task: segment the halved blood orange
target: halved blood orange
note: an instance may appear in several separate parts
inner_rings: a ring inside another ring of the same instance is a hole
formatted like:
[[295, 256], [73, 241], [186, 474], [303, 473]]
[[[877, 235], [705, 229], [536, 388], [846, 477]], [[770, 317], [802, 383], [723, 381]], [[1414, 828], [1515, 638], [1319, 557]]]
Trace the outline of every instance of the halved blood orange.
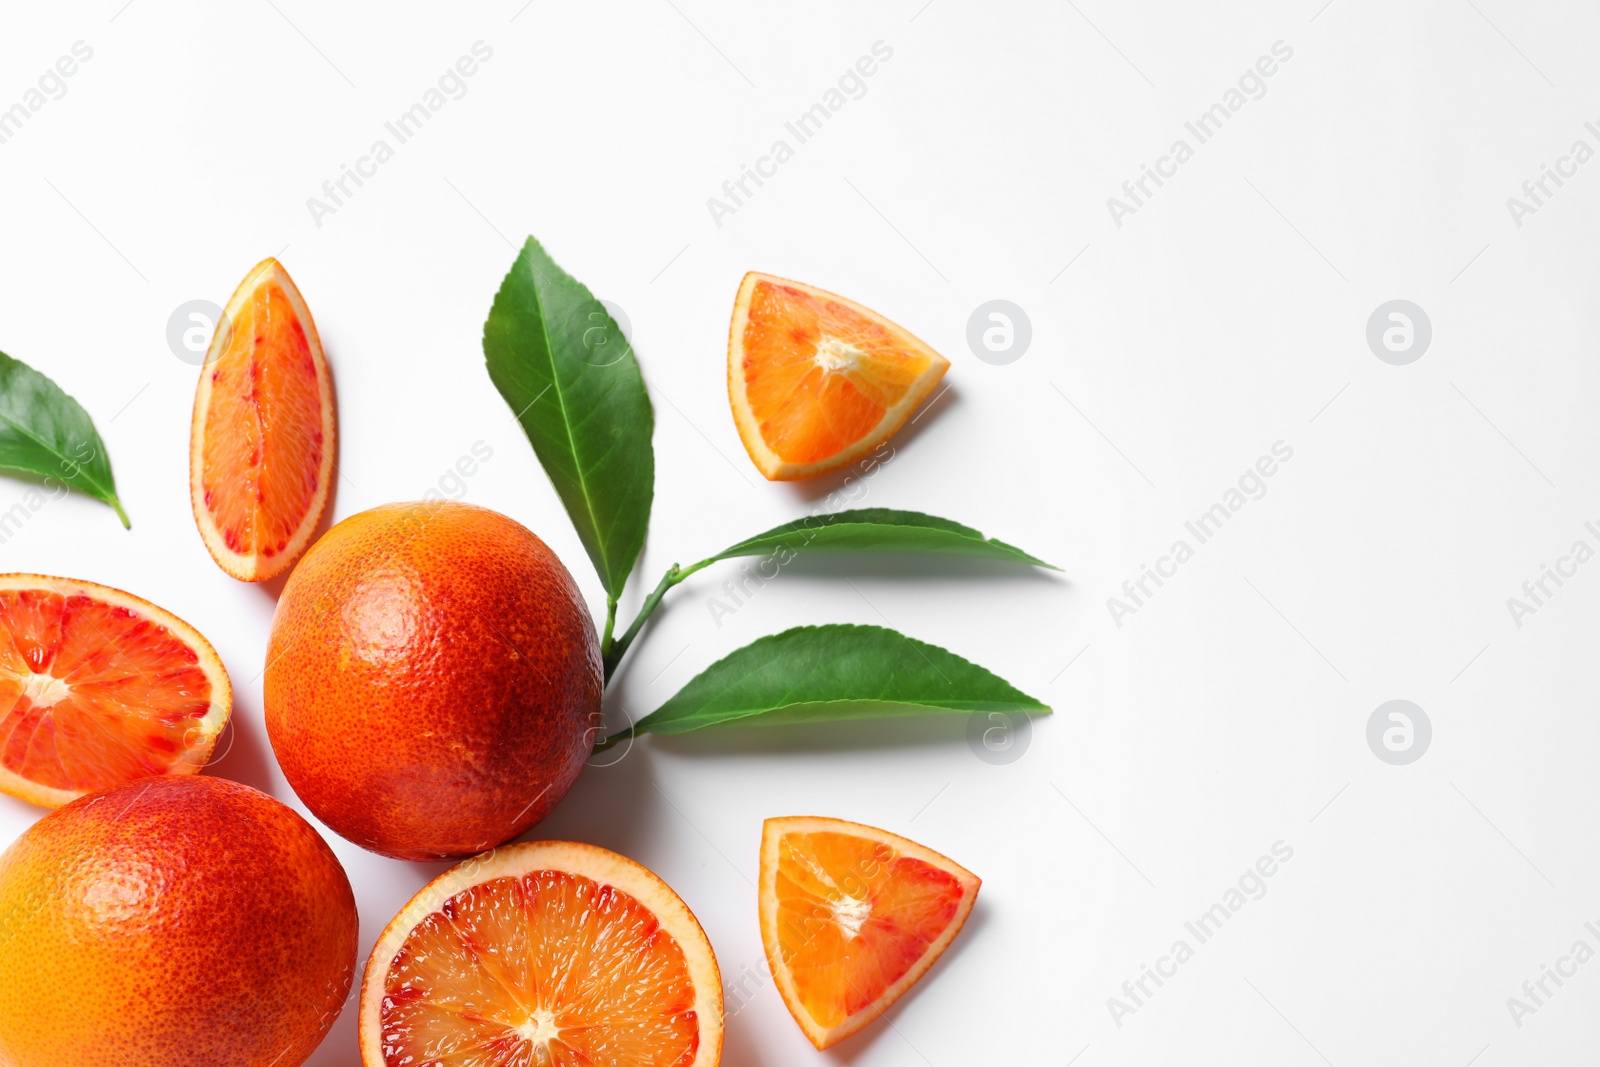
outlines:
[[229, 576], [253, 582], [270, 580], [287, 570], [308, 546], [326, 504], [334, 474], [335, 414], [331, 380], [313, 318], [293, 281], [275, 258], [258, 263], [234, 293], [214, 334], [198, 385], [192, 423], [190, 475], [192, 505], [198, 529], [212, 557]]
[[89, 582], [30, 574], [0, 574], [0, 791], [43, 806], [56, 808], [86, 793], [151, 775], [196, 773], [206, 763], [231, 711], [232, 687], [217, 653], [201, 634], [171, 613], [127, 592]]
[[927, 971], [956, 936], [970, 912], [981, 883], [975, 875], [940, 854], [910, 840], [870, 826], [830, 818], [792, 817], [765, 820], [758, 891], [761, 938], [775, 983], [790, 1012], [814, 1046], [823, 1050], [860, 1030], [881, 1015]]
[[363, 1067], [713, 1067], [721, 1060], [723, 1007], [720, 975], [711, 946], [690, 910], [664, 882], [633, 860], [588, 844], [551, 841], [505, 845], [448, 870], [417, 893], [378, 938], [363, 977], [358, 1027]]
[[899, 429], [948, 370], [949, 361], [904, 329], [866, 307], [832, 293], [797, 282], [752, 272], [746, 275], [737, 294], [730, 328], [728, 378], [733, 417], [747, 451], [760, 472], [772, 481], [810, 478], [843, 467], [871, 452]]

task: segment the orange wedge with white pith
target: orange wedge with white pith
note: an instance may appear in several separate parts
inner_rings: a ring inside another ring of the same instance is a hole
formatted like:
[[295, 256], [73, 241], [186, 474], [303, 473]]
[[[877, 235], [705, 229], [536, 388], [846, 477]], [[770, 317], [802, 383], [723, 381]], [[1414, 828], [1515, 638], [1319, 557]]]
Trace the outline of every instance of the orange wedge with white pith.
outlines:
[[453, 867], [420, 890], [380, 934], [369, 959], [361, 986], [358, 1029], [362, 1067], [717, 1067], [722, 1053], [724, 1025], [721, 978], [712, 948], [697, 920], [676, 893], [644, 866], [603, 848], [575, 842], [539, 841], [502, 846]]
[[335, 413], [331, 379], [313, 318], [293, 280], [275, 258], [258, 263], [233, 294], [215, 331], [197, 389], [191, 429], [191, 502], [197, 526], [211, 556], [226, 573], [242, 581], [265, 582], [285, 572], [309, 545], [327, 503], [334, 475]]
[[981, 879], [943, 855], [910, 840], [870, 826], [830, 818], [790, 817], [765, 820], [762, 842], [758, 892], [761, 938], [776, 986], [793, 1017], [816, 1049], [828, 1048], [876, 1020], [927, 971], [955, 938], [971, 912]]
[[32, 574], [4, 574], [0, 576], [0, 792], [52, 809], [86, 794], [147, 776], [196, 774], [207, 761], [231, 712], [233, 690], [216, 650], [193, 627], [158, 606], [121, 590], [85, 581]]
[[761, 473], [771, 481], [811, 478], [843, 467], [869, 454], [904, 425], [949, 368], [949, 361], [903, 328], [857, 302], [802, 283], [753, 272], [746, 275], [737, 294], [729, 333], [728, 382], [733, 416], [745, 448]]

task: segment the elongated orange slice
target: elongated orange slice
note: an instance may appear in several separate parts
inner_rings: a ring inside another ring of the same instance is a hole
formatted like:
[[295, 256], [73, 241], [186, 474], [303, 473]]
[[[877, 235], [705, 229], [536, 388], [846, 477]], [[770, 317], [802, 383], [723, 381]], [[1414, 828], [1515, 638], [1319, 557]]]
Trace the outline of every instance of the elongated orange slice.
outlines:
[[943, 953], [966, 921], [981, 883], [971, 872], [925, 846], [874, 827], [830, 818], [790, 817], [765, 820], [762, 843], [758, 894], [762, 943], [777, 987], [792, 1015], [815, 1047], [823, 1050], [864, 1028], [903, 995]]
[[504, 846], [454, 867], [426, 886], [402, 909], [380, 936], [367, 963], [361, 990], [359, 1036], [363, 1067], [716, 1067], [723, 1043], [723, 1007], [720, 974], [710, 944], [688, 907], [664, 882], [633, 860], [591, 845], [567, 842], [531, 842]]
[[233, 294], [215, 331], [199, 381], [192, 421], [190, 475], [192, 506], [199, 531], [212, 557], [227, 574], [244, 581], [267, 581], [286, 571], [308, 546], [324, 510], [334, 474], [336, 424], [331, 380], [312, 316], [289, 274], [271, 257], [256, 266]]
[[213, 648], [196, 630], [169, 612], [127, 592], [85, 581], [28, 574], [0, 574], [0, 791], [46, 807], [58, 807], [86, 793], [147, 776], [196, 773], [206, 762], [231, 712], [231, 682]]
[[860, 304], [805, 284], [753, 272], [746, 275], [735, 299], [728, 349], [728, 384], [734, 419], [747, 452], [761, 473], [770, 480], [793, 480], [813, 477], [846, 466], [873, 451], [903, 425], [950, 367], [947, 359], [899, 326]]

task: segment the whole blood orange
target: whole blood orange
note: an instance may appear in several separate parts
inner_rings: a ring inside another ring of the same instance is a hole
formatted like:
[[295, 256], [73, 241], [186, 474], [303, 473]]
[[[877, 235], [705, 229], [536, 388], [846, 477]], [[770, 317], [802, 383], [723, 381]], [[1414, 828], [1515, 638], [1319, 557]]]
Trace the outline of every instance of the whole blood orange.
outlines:
[[215, 331], [197, 389], [191, 429], [190, 488], [195, 521], [209, 552], [225, 573], [247, 582], [268, 581], [287, 570], [308, 546], [327, 502], [334, 472], [335, 414], [331, 379], [313, 318], [294, 282], [275, 258], [257, 264], [232, 296]]
[[464, 503], [440, 501], [381, 506], [341, 521], [313, 546], [290, 577], [275, 612], [263, 688], [270, 742], [290, 783], [309, 808], [332, 829], [363, 847], [398, 858], [423, 859], [474, 853], [505, 841], [542, 819], [565, 794], [584, 765], [600, 721], [601, 663], [593, 624], [573, 579], [554, 553], [528, 529], [497, 512]]
[[90, 792], [154, 774], [194, 774], [206, 763], [231, 712], [232, 686], [217, 653], [201, 634], [173, 614], [130, 593], [86, 581], [30, 574], [0, 574], [0, 791], [52, 809]]
[[947, 371], [950, 362], [909, 332], [870, 309], [838, 295], [794, 281], [752, 272], [746, 275], [736, 296], [728, 347], [728, 385], [735, 424], [752, 461], [769, 480], [807, 479], [837, 469], [868, 454], [899, 429]]
[[977, 876], [931, 849], [878, 828], [831, 818], [791, 817], [766, 820], [762, 839], [758, 895], [761, 936], [769, 965], [783, 1000], [809, 1040], [822, 1050], [853, 1034], [883, 1014], [932, 966], [966, 922], [981, 883]]
[[285, 805], [249, 787], [209, 776], [146, 778], [81, 798], [40, 819], [0, 857], [0, 1062], [12, 1067], [171, 1067], [175, 1064], [227, 1064], [242, 1067], [295, 1067], [309, 1056], [340, 1012], [354, 975], [358, 917], [348, 879], [332, 852], [307, 822]]
[[447, 1064], [476, 1067], [714, 1067], [720, 1061], [724, 1024], [720, 973], [711, 946], [695, 917], [677, 894], [646, 868], [618, 854], [588, 844], [548, 841], [514, 844], [459, 864], [422, 889], [382, 932], [365, 967], [360, 1002], [359, 1027], [362, 1067], [399, 1067]]

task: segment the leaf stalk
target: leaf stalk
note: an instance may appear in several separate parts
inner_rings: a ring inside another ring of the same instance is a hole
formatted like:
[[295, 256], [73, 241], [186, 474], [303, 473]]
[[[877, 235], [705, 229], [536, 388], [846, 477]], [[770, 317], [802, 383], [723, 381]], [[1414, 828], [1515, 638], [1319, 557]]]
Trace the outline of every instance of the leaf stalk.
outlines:
[[[623, 634], [613, 642], [611, 638], [612, 619], [608, 617], [606, 638], [602, 643], [602, 656], [604, 668], [604, 680], [608, 683], [627, 651], [645, 623], [658, 607], [667, 591], [694, 573], [712, 563], [715, 559], [706, 559], [686, 568], [673, 564], [644, 602], [636, 616]], [[614, 616], [616, 602], [611, 602], [609, 615]]]

